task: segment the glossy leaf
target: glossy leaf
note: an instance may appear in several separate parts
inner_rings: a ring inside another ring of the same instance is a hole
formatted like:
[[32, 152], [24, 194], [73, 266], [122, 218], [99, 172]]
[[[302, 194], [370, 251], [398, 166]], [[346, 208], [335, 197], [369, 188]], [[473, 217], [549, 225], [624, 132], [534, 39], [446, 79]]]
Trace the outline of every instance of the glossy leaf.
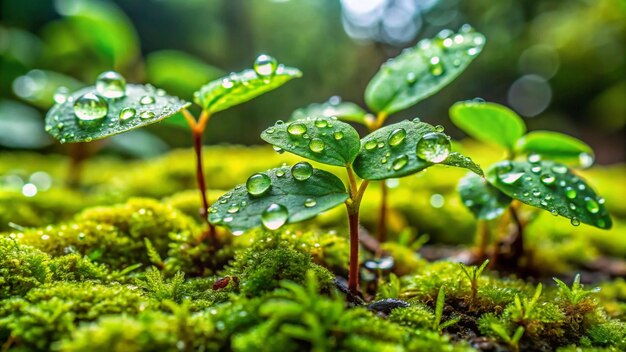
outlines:
[[275, 204], [285, 207], [287, 214], [286, 223], [293, 223], [305, 220], [343, 203], [348, 197], [345, 187], [341, 180], [329, 172], [317, 169], [312, 169], [312, 174], [306, 180], [299, 180], [293, 177], [291, 169], [287, 166], [269, 170], [263, 173], [269, 177], [271, 184], [265, 193], [255, 196], [249, 193], [246, 185], [239, 185], [221, 197], [209, 208], [209, 221], [214, 224], [224, 226], [230, 229], [233, 233], [238, 234], [246, 230], [263, 225], [262, 215], [270, 205]]
[[474, 214], [476, 218], [486, 220], [491, 220], [496, 218], [502, 214], [508, 207], [512, 200], [511, 198], [490, 184], [483, 178], [473, 173], [468, 173], [465, 177], [460, 180], [458, 187], [459, 192], [464, 205]]
[[292, 79], [297, 78], [302, 76], [301, 71], [295, 68], [278, 65], [273, 74], [265, 76], [260, 76], [252, 69], [247, 69], [238, 73], [232, 73], [227, 76], [213, 81], [205, 85], [198, 91], [194, 93], [194, 101], [204, 109], [211, 113], [221, 111], [250, 100], [260, 95], [275, 89], [281, 86]]
[[547, 159], [562, 161], [569, 164], [587, 167], [591, 166], [594, 158], [593, 150], [590, 146], [578, 139], [561, 133], [549, 131], [532, 131], [519, 139], [516, 145], [516, 151], [519, 153], [536, 153]]
[[[97, 121], [86, 122], [79, 119], [75, 113], [74, 105], [77, 99], [88, 93], [97, 93], [93, 86], [87, 87], [71, 94], [63, 104], [57, 104], [50, 109], [46, 117], [46, 131], [62, 143], [69, 142], [85, 142], [100, 139], [158, 122], [176, 113], [190, 104], [176, 97], [170, 96], [151, 86], [128, 84], [126, 88], [126, 96], [118, 99], [105, 99], [108, 110], [105, 117]], [[131, 108], [135, 110], [134, 116], [124, 120], [120, 119], [120, 111], [125, 108]], [[139, 102], [146, 97], [152, 97], [154, 102], [147, 104]]]
[[453, 81], [476, 57], [482, 50], [486, 38], [481, 34], [475, 31], [469, 26], [465, 24], [457, 34], [447, 29], [441, 32], [434, 38], [422, 40], [414, 47], [405, 50], [398, 56], [384, 63], [368, 85], [365, 94], [365, 102], [372, 111], [390, 114], [407, 108], [432, 95]]
[[346, 166], [351, 164], [360, 150], [360, 140], [357, 131], [350, 125], [332, 118], [320, 117], [318, 118], [309, 118], [285, 123], [279, 122], [262, 132], [261, 138], [276, 147], [292, 153], [321, 163], [338, 166]]
[[509, 196], [525, 203], [551, 212], [555, 215], [559, 215], [572, 219], [572, 224], [576, 225], [581, 222], [604, 229], [608, 229], [613, 225], [607, 210], [604, 205], [604, 200], [598, 196], [586, 182], [571, 172], [565, 165], [549, 161], [541, 161], [534, 163], [523, 161], [503, 161], [490, 168], [487, 173], [487, 177], [490, 183]]
[[16, 78], [13, 83], [13, 89], [15, 94], [22, 99], [41, 108], [47, 109], [54, 105], [55, 102], [53, 98], [55, 93], [59, 88], [63, 87], [70, 91], [76, 90], [85, 86], [85, 84], [73, 78], [57, 72], [35, 69], [22, 76]]
[[450, 115], [452, 122], [470, 136], [478, 140], [486, 143], [497, 144], [509, 150], [513, 150], [519, 138], [523, 136], [526, 131], [526, 127], [524, 121], [513, 111], [502, 105], [494, 103], [487, 103], [480, 101], [467, 101], [454, 104], [450, 109]]
[[367, 124], [366, 119], [368, 115], [366, 111], [356, 104], [352, 102], [346, 102], [337, 97], [333, 97], [324, 103], [313, 103], [306, 107], [295, 110], [292, 114], [290, 119], [293, 120], [304, 119], [308, 117], [336, 117], [340, 120], [354, 122], [365, 125]]
[[[401, 122], [378, 129], [361, 140], [361, 150], [354, 162], [354, 170], [359, 177], [370, 180], [379, 180], [406, 176], [420, 171], [437, 164], [468, 168], [473, 171], [481, 173], [480, 167], [475, 164], [468, 158], [456, 153], [451, 153], [448, 137], [437, 131], [434, 126], [417, 120], [411, 121], [406, 120]], [[419, 157], [416, 152], [420, 141], [426, 135], [431, 135], [435, 133], [441, 135], [448, 144], [443, 146], [445, 151], [440, 162], [431, 162]], [[404, 135], [400, 142], [399, 135]]]

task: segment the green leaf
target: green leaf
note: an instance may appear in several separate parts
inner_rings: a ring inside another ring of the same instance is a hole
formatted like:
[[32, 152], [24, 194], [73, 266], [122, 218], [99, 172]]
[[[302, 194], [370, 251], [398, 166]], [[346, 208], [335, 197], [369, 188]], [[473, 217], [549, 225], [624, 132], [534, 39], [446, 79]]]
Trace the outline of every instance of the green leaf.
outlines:
[[536, 153], [548, 159], [556, 161], [562, 161], [572, 165], [588, 167], [593, 163], [594, 155], [592, 148], [588, 145], [580, 140], [570, 136], [561, 133], [549, 131], [532, 131], [519, 139], [515, 148], [517, 153]]
[[444, 165], [458, 167], [467, 169], [480, 176], [484, 175], [482, 168], [477, 164], [473, 162], [470, 158], [463, 155], [457, 152], [452, 152], [448, 157], [443, 163]]
[[[341, 180], [331, 173], [317, 169], [313, 169], [310, 178], [301, 181], [294, 178], [291, 171], [288, 167], [282, 167], [269, 170], [263, 173], [268, 176], [271, 181], [271, 185], [265, 193], [255, 196], [248, 192], [246, 185], [240, 185], [224, 195], [209, 208], [209, 222], [224, 226], [230, 229], [233, 233], [238, 234], [246, 230], [263, 225], [262, 214], [270, 205], [275, 204], [285, 207], [287, 211], [286, 223], [293, 223], [305, 220], [343, 203], [348, 197], [345, 187]], [[305, 164], [311, 166], [307, 163], [299, 163], [298, 165]]]
[[346, 121], [355, 122], [360, 124], [367, 125], [366, 117], [369, 116], [366, 111], [356, 104], [352, 102], [346, 102], [337, 97], [333, 97], [324, 103], [313, 103], [306, 107], [295, 110], [292, 114], [290, 120], [304, 119], [308, 117], [332, 117], [334, 116], [341, 120]]
[[63, 87], [70, 91], [76, 90], [85, 86], [85, 84], [73, 78], [57, 72], [44, 70], [34, 69], [22, 76], [17, 77], [13, 84], [13, 89], [16, 95], [28, 102], [41, 108], [47, 109], [51, 107], [55, 102], [53, 98], [55, 93], [59, 88]]
[[501, 215], [508, 207], [512, 200], [511, 198], [490, 184], [483, 178], [469, 172], [465, 177], [460, 180], [458, 187], [459, 192], [464, 205], [479, 219], [490, 220], [494, 219]]
[[456, 102], [450, 109], [450, 116], [453, 123], [469, 135], [478, 140], [487, 143], [497, 144], [509, 150], [513, 150], [519, 138], [523, 136], [526, 131], [526, 127], [524, 121], [513, 111], [502, 105], [494, 103], [488, 103], [477, 101]]
[[[87, 87], [72, 93], [64, 103], [54, 105], [46, 115], [46, 130], [62, 143], [71, 142], [88, 142], [128, 131], [161, 121], [188, 106], [188, 103], [176, 97], [167, 95], [151, 86], [128, 84], [126, 88], [126, 96], [118, 99], [105, 99], [108, 110], [105, 117], [96, 121], [85, 122], [76, 116], [74, 108], [75, 102], [83, 95], [89, 93], [97, 93], [94, 86]], [[131, 108], [136, 110], [134, 117], [124, 120], [120, 120], [120, 111], [125, 108]], [[145, 97], [152, 97], [155, 101], [150, 104], [143, 104], [139, 101]], [[146, 118], [141, 117], [151, 113], [155, 116]]]
[[573, 220], [572, 225], [577, 225], [581, 222], [604, 229], [608, 229], [613, 225], [607, 210], [604, 205], [604, 200], [598, 196], [585, 181], [571, 172], [565, 165], [554, 162], [544, 161], [533, 163], [522, 161], [503, 161], [491, 167], [486, 174], [490, 183], [509, 196], [522, 202], [538, 208], [550, 211], [555, 215], [560, 215]]
[[269, 91], [276, 89], [292, 79], [297, 78], [302, 76], [301, 71], [296, 68], [288, 67], [281, 64], [276, 67], [273, 74], [265, 76], [260, 76], [252, 69], [247, 69], [238, 73], [232, 73], [227, 76], [213, 81], [200, 88], [200, 90], [194, 93], [194, 99], [196, 103], [209, 112], [213, 113], [227, 109], [235, 105], [241, 104]]
[[320, 117], [315, 119], [309, 118], [286, 123], [279, 122], [263, 131], [261, 135], [262, 139], [278, 148], [321, 163], [338, 166], [346, 166], [351, 165], [360, 149], [360, 142], [358, 132], [350, 125], [332, 118]]
[[474, 31], [470, 26], [466, 25], [456, 34], [449, 30], [442, 31], [435, 38], [422, 40], [414, 47], [404, 50], [399, 56], [384, 63], [368, 85], [365, 92], [365, 102], [373, 112], [383, 112], [390, 114], [407, 108], [432, 95], [454, 80], [474, 59], [481, 52], [485, 42], [485, 37], [481, 34]]
[[[379, 180], [391, 178], [396, 178], [409, 175], [425, 169], [438, 163], [430, 162], [417, 156], [416, 151], [419, 143], [425, 135], [433, 136], [434, 133], [441, 138], [443, 153], [438, 153], [447, 159], [440, 161], [439, 164], [468, 168], [482, 173], [479, 167], [469, 159], [457, 153], [450, 153], [450, 144], [447, 137], [431, 125], [416, 119], [412, 121], [407, 120], [381, 128], [364, 137], [361, 141], [361, 150], [354, 162], [354, 170], [359, 177], [369, 180]], [[403, 139], [398, 137], [405, 134]]]

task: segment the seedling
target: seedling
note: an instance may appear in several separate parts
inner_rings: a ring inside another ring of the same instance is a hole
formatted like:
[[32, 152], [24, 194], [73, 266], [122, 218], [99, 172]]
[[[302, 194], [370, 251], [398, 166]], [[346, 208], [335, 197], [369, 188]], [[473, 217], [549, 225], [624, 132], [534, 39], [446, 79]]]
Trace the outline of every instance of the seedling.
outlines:
[[445, 306], [445, 289], [442, 285], [439, 290], [436, 302], [435, 311], [435, 319], [433, 323], [432, 328], [437, 331], [441, 334], [444, 329], [453, 325], [459, 322], [461, 318], [459, 317], [455, 317], [444, 322], [441, 322], [443, 314], [444, 304]]
[[514, 304], [511, 310], [511, 319], [516, 322], [523, 324], [532, 318], [538, 300], [542, 293], [542, 285], [543, 284], [539, 283], [536, 288], [532, 298], [530, 300], [526, 297], [520, 298], [519, 295], [515, 295]]
[[[272, 56], [260, 55], [254, 63], [253, 69], [247, 69], [210, 82], [194, 93], [194, 101], [203, 110], [197, 120], [187, 109], [191, 104], [150, 85], [127, 84], [123, 76], [113, 71], [107, 71], [98, 76], [95, 85], [84, 88], [67, 95], [57, 95], [54, 100], [58, 103], [51, 108], [46, 117], [46, 130], [62, 143], [89, 142], [159, 122], [179, 112], [183, 114], [192, 131], [196, 161], [196, 174], [202, 202], [200, 213], [203, 219], [207, 219], [207, 210], [210, 205], [206, 195], [206, 187], [202, 159], [202, 138], [208, 121], [213, 114], [250, 100], [262, 94], [277, 88], [290, 80], [301, 76], [301, 72], [297, 69], [279, 64]], [[209, 223], [209, 238], [215, 238], [215, 227]]]
[[[523, 233], [524, 223], [519, 217], [514, 200], [570, 219], [572, 225], [577, 226], [582, 222], [603, 229], [611, 228], [612, 222], [604, 203], [604, 199], [598, 196], [585, 181], [574, 173], [570, 166], [589, 167], [593, 162], [593, 151], [586, 143], [567, 135], [549, 131], [533, 131], [526, 134], [526, 127], [522, 119], [513, 111], [499, 104], [485, 102], [480, 99], [455, 103], [450, 110], [450, 116], [453, 122], [470, 136], [483, 142], [498, 145], [506, 150], [507, 159], [493, 165], [486, 171], [486, 180], [470, 174], [460, 181], [458, 188], [465, 206], [481, 221], [488, 221], [498, 218], [507, 210], [518, 228], [511, 246], [512, 258], [517, 265], [524, 251]], [[484, 246], [488, 241], [484, 239], [479, 242]], [[483, 248], [478, 252], [485, 253]], [[493, 253], [496, 259], [498, 253]]]
[[474, 266], [468, 267], [462, 263], [459, 264], [463, 272], [470, 282], [471, 286], [471, 294], [470, 307], [472, 307], [477, 299], [478, 287], [478, 280], [489, 262], [489, 260], [485, 260], [480, 266]]
[[[405, 50], [398, 56], [385, 62], [369, 83], [365, 91], [364, 100], [372, 114], [352, 102], [343, 101], [336, 96], [321, 104], [312, 104], [307, 107], [296, 110], [291, 117], [292, 121], [312, 116], [317, 117], [336, 117], [341, 120], [361, 124], [371, 133], [382, 127], [390, 115], [408, 108], [436, 93], [450, 83], [467, 68], [482, 50], [485, 43], [485, 37], [468, 25], [463, 25], [458, 33], [448, 30], [443, 30], [434, 38], [421, 40], [415, 47]], [[388, 205], [386, 182], [381, 182], [381, 202], [378, 223], [378, 241], [385, 242], [387, 235], [386, 221]]]
[[[345, 168], [348, 178], [347, 188], [333, 173], [313, 168], [308, 162], [300, 162], [289, 168], [285, 166], [254, 174], [249, 177], [245, 185], [239, 185], [221, 197], [209, 210], [209, 222], [227, 227], [237, 236], [247, 230], [261, 225], [270, 230], [275, 230], [287, 223], [294, 223], [311, 218], [342, 203], [346, 205], [349, 220], [350, 238], [350, 263], [349, 290], [356, 295], [358, 288], [358, 225], [361, 200], [370, 181], [401, 177], [413, 174], [434, 165], [440, 164], [465, 168], [482, 175], [482, 170], [468, 158], [456, 152], [451, 152], [449, 137], [439, 129], [418, 119], [411, 121], [406, 120], [377, 130], [361, 139], [353, 127], [332, 117], [320, 117], [303, 119], [287, 123], [280, 121], [265, 130], [261, 135], [262, 139], [272, 144], [275, 149], [287, 151], [320, 163]], [[363, 180], [357, 181], [357, 175]]]
[[556, 283], [558, 287], [558, 293], [560, 297], [568, 302], [572, 307], [576, 307], [587, 298], [600, 290], [599, 286], [590, 290], [585, 290], [580, 282], [580, 274], [576, 274], [573, 281], [571, 288], [565, 283], [557, 278], [552, 278]]
[[513, 335], [511, 336], [507, 330], [502, 324], [496, 322], [492, 322], [490, 327], [503, 341], [507, 343], [512, 352], [519, 352], [519, 342], [524, 334], [525, 330], [523, 326], [518, 326]]

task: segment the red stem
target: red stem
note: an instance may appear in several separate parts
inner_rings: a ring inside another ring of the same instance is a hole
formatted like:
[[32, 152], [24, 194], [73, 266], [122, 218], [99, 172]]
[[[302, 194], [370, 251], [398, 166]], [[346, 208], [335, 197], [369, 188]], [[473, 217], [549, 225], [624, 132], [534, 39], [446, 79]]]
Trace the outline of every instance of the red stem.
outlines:
[[359, 280], [359, 259], [358, 255], [359, 245], [359, 235], [358, 231], [359, 221], [359, 213], [358, 206], [356, 209], [348, 207], [349, 226], [350, 236], [350, 264], [348, 282], [349, 289], [352, 294], [356, 295], [358, 294]]
[[200, 210], [200, 215], [207, 223], [209, 228], [209, 232], [208, 234], [211, 239], [215, 239], [215, 232], [216, 234], [215, 226], [208, 222], [208, 213], [209, 203], [207, 199], [206, 192], [206, 186], [204, 174], [202, 151], [202, 144], [203, 130], [197, 128], [193, 128], [192, 131], [193, 132], [194, 146], [196, 157], [196, 169], [197, 181], [200, 192], [201, 193], [202, 207]]

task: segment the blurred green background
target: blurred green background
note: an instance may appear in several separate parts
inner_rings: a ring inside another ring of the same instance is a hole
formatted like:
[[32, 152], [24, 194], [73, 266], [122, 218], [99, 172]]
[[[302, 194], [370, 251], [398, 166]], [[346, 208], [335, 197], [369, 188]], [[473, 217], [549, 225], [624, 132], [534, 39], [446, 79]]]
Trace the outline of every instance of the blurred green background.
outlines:
[[[487, 35], [488, 43], [483, 53], [458, 80], [435, 96], [404, 112], [392, 117], [391, 121], [418, 116], [431, 123], [444, 125], [455, 138], [464, 136], [449, 123], [447, 109], [453, 102], [479, 97], [511, 106], [524, 117], [531, 130], [548, 129], [569, 133], [589, 143], [596, 150], [597, 160], [601, 165], [625, 161], [626, 89], [626, 0], [538, 0], [534, 1], [440, 0], [144, 0], [95, 1], [77, 0], [5, 0], [0, 2], [0, 152], [33, 148], [44, 153], [59, 152], [64, 148], [47, 136], [43, 129], [43, 116], [52, 103], [52, 95], [59, 85], [73, 89], [90, 84], [101, 71], [112, 69], [119, 71], [131, 82], [148, 82], [189, 100], [199, 86], [226, 73], [250, 67], [257, 54], [268, 53], [287, 65], [300, 68], [305, 76], [269, 94], [220, 114], [210, 121], [206, 137], [206, 144], [229, 143], [258, 144], [260, 131], [277, 119], [287, 119], [294, 109], [337, 95], [363, 105], [363, 90], [382, 62], [425, 37], [431, 37], [444, 28], [457, 29], [466, 22]], [[103, 152], [128, 157], [150, 157], [174, 148], [192, 145], [186, 128], [161, 124], [108, 139]]]

